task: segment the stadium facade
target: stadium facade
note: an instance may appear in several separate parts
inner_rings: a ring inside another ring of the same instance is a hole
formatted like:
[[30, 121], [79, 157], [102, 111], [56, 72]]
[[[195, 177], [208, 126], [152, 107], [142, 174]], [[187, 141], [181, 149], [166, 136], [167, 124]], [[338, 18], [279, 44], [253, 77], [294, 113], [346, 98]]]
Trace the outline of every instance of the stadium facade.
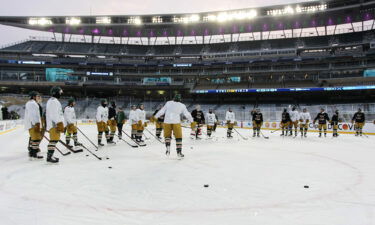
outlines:
[[168, 99], [175, 93], [182, 93], [184, 97], [202, 101], [232, 102], [236, 101], [277, 102], [371, 102], [375, 95], [375, 35], [374, 31], [375, 1], [339, 1], [311, 1], [303, 3], [226, 11], [189, 14], [146, 15], [82, 16], [0, 17], [0, 24], [34, 30], [50, 32], [51, 38], [31, 37], [24, 41], [4, 46], [0, 49], [0, 93], [26, 93], [33, 88], [45, 93], [53, 85], [61, 85], [69, 95], [102, 97], [121, 96], [133, 96], [139, 98]]

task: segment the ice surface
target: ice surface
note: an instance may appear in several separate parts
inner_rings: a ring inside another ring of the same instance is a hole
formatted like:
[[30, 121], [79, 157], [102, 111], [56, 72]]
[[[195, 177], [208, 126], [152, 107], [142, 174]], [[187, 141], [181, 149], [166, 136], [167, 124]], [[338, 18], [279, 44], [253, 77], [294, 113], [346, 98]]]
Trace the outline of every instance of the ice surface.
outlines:
[[[148, 134], [147, 147], [139, 148], [131, 148], [121, 141], [115, 146], [108, 146], [94, 153], [111, 159], [100, 161], [85, 152], [64, 157], [55, 152], [60, 159], [59, 165], [49, 165], [42, 161], [28, 161], [26, 146], [28, 137], [27, 132], [20, 128], [12, 132], [0, 136], [0, 225], [7, 225], [130, 225], [134, 224], [161, 225], [227, 225], [231, 224], [302, 225], [366, 225], [375, 224], [375, 160], [374, 137], [355, 137], [351, 135], [341, 135], [338, 139], [326, 138], [318, 138], [316, 133], [309, 133], [307, 139], [282, 137], [277, 133], [264, 132], [271, 139], [254, 138], [244, 141], [234, 133], [234, 139], [226, 140], [226, 130], [219, 128], [212, 140], [191, 140], [189, 136], [190, 130], [184, 128], [183, 152], [186, 158], [177, 161], [174, 149], [169, 158], [164, 155], [165, 147]], [[80, 126], [92, 139], [96, 144], [96, 126]], [[93, 147], [79, 134], [80, 141], [94, 151]], [[47, 144], [44, 140], [40, 146], [45, 154]], [[243, 135], [250, 136], [250, 130], [239, 130]], [[59, 146], [65, 152], [65, 147]]]

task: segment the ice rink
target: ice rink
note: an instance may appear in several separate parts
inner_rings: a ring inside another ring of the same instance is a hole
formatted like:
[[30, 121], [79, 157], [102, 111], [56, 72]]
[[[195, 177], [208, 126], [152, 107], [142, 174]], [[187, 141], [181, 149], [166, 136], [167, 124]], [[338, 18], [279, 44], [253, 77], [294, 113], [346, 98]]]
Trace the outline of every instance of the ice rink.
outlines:
[[[244, 141], [235, 133], [233, 139], [227, 141], [225, 130], [220, 127], [212, 139], [192, 140], [189, 137], [190, 130], [184, 128], [183, 152], [186, 158], [182, 160], [176, 160], [175, 141], [171, 142], [173, 149], [169, 158], [164, 155], [165, 147], [148, 134], [147, 147], [139, 148], [131, 148], [121, 141], [115, 146], [107, 146], [94, 153], [109, 159], [100, 161], [85, 152], [62, 157], [57, 151], [54, 155], [60, 158], [59, 165], [51, 165], [43, 161], [29, 161], [26, 148], [28, 135], [21, 127], [14, 131], [0, 135], [0, 225], [170, 225], [247, 225], [252, 224], [275, 225], [375, 225], [375, 160], [374, 137], [357, 137], [345, 134], [336, 139], [331, 139], [332, 133], [326, 138], [318, 138], [316, 133], [308, 133], [308, 139], [286, 137], [282, 139], [279, 132], [272, 134], [268, 131], [263, 132], [271, 139], [254, 138]], [[96, 142], [96, 127], [88, 125], [79, 127]], [[93, 147], [80, 135], [79, 140], [93, 151]], [[44, 140], [40, 146], [45, 156], [47, 142]], [[252, 131], [238, 129], [242, 134], [249, 137]], [[67, 150], [59, 144], [62, 151]]]

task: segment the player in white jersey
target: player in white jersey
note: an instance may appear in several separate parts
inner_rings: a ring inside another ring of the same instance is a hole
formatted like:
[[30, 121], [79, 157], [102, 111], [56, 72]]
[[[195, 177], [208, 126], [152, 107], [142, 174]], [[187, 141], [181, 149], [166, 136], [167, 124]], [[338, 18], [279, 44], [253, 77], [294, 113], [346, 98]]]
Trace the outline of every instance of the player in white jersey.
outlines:
[[177, 154], [179, 158], [183, 158], [184, 156], [182, 153], [182, 139], [181, 116], [182, 113], [187, 119], [189, 123], [193, 123], [193, 119], [191, 115], [188, 111], [185, 105], [181, 103], [181, 96], [177, 93], [173, 101], [168, 101], [164, 106], [155, 116], [156, 119], [163, 115], [164, 115], [164, 133], [166, 148], [166, 155], [170, 155], [170, 147], [171, 143], [172, 131], [176, 139], [176, 146]]
[[108, 106], [107, 108], [108, 103], [107, 100], [103, 99], [101, 101], [101, 105], [97, 107], [96, 120], [98, 132], [98, 145], [100, 146], [104, 146], [104, 144], [102, 144], [102, 137], [104, 131], [106, 139], [107, 140], [107, 144], [114, 144], [114, 142], [110, 140], [108, 124], [107, 125], [108, 119]]
[[128, 119], [129, 117], [129, 122], [131, 126], [131, 138], [134, 140], [136, 140], [137, 136], [138, 116], [137, 118], [136, 110], [136, 106], [134, 105], [132, 105], [129, 114]]
[[51, 90], [52, 97], [47, 101], [46, 108], [46, 120], [47, 130], [50, 135], [50, 140], [48, 145], [47, 162], [54, 163], [58, 163], [60, 159], [53, 157], [53, 155], [58, 141], [60, 141], [60, 136], [64, 131], [64, 127], [65, 125], [63, 112], [61, 104], [58, 99], [60, 98], [63, 92], [60, 87], [53, 87]]
[[43, 138], [43, 133], [42, 112], [39, 103], [41, 100], [41, 95], [37, 92], [33, 91], [29, 93], [30, 99], [26, 104], [25, 109], [24, 119], [25, 129], [28, 130], [30, 136], [29, 139], [29, 145], [28, 150], [30, 159], [41, 159], [44, 157], [37, 154], [41, 151], [39, 147], [40, 143]]
[[145, 146], [144, 142], [142, 139], [143, 134], [144, 130], [147, 125], [146, 120], [146, 113], [144, 109], [144, 105], [143, 104], [139, 104], [139, 105], [135, 112], [137, 120], [137, 126], [136, 141], [142, 145], [140, 146]]
[[207, 135], [210, 139], [214, 126], [216, 123], [217, 122], [216, 115], [214, 114], [212, 109], [209, 109], [209, 111], [206, 116], [207, 130]]
[[288, 135], [292, 136], [293, 132], [293, 127], [295, 130], [295, 136], [297, 136], [298, 127], [299, 113], [296, 109], [296, 108], [297, 107], [293, 106], [291, 111], [289, 112], [291, 120], [290, 127], [289, 125], [289, 130], [290, 134]]
[[232, 138], [232, 131], [234, 127], [235, 122], [236, 122], [235, 118], [235, 114], [232, 110], [230, 107], [226, 113], [226, 117], [225, 117], [228, 129], [227, 130], [227, 138]]
[[302, 110], [304, 111], [299, 114], [300, 127], [301, 137], [305, 137], [307, 136], [307, 132], [309, 125], [309, 124], [311, 120], [311, 116], [309, 112], [308, 112], [306, 108], [305, 108]]
[[75, 111], [74, 107], [75, 105], [75, 100], [72, 98], [68, 100], [68, 104], [64, 109], [64, 118], [67, 125], [66, 128], [66, 143], [67, 145], [73, 147], [70, 145], [70, 141], [73, 135], [74, 146], [81, 146], [82, 144], [78, 142], [77, 133], [77, 123]]

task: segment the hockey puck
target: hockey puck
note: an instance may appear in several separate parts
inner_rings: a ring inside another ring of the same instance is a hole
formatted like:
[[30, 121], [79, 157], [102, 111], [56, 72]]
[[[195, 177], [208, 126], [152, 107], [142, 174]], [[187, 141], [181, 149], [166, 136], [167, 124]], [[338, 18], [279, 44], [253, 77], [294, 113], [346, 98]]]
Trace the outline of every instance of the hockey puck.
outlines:
[[112, 167], [110, 166], [107, 168], [112, 169]]
[[86, 155], [87, 158], [89, 155]]
[[193, 147], [190, 147], [190, 149], [193, 149]]
[[109, 157], [106, 157], [107, 160], [109, 160]]
[[304, 188], [309, 188], [309, 186], [307, 185], [305, 185]]
[[207, 184], [204, 185], [205, 189], [206, 188], [210, 186]]

